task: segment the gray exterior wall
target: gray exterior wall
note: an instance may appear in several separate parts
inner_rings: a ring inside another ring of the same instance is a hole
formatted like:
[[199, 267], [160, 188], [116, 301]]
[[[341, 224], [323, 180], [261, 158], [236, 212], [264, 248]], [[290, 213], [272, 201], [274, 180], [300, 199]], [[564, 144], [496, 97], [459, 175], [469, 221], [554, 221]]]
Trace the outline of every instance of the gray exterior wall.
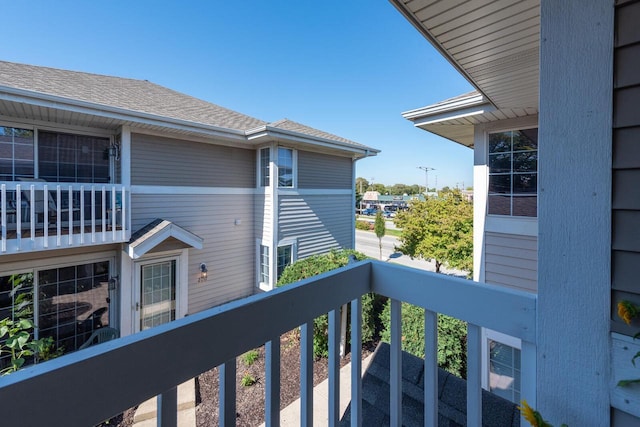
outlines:
[[256, 154], [255, 150], [236, 148], [167, 138], [149, 135], [132, 134], [131, 153], [131, 185], [142, 185], [189, 186], [214, 187], [254, 188], [256, 183]]
[[[133, 230], [135, 231], [158, 217], [171, 221], [204, 239], [204, 246], [202, 250], [189, 249], [189, 303], [188, 312], [193, 313], [239, 298], [253, 294], [255, 279], [255, 246], [253, 221], [254, 215], [254, 196], [250, 194], [244, 195], [218, 195], [142, 194], [132, 194]], [[206, 263], [208, 270], [208, 280], [202, 283], [197, 283], [199, 263]], [[242, 220], [240, 225], [233, 225], [236, 219]]]
[[619, 1], [616, 10], [616, 34], [614, 46], [614, 85], [613, 144], [612, 175], [613, 179], [612, 198], [612, 310], [612, 330], [633, 336], [637, 331], [637, 326], [628, 327], [618, 317], [615, 310], [618, 301], [628, 299], [640, 305], [640, 282], [638, 278], [638, 265], [640, 265], [640, 72], [640, 26], [640, 3]]
[[351, 189], [353, 177], [353, 161], [347, 157], [340, 157], [300, 150], [298, 153], [298, 187], [310, 189], [314, 188], [331, 189]]
[[354, 231], [351, 218], [354, 214], [351, 195], [321, 195], [281, 196], [279, 198], [279, 207], [280, 213], [278, 222], [279, 234], [279, 240], [297, 238], [297, 258], [300, 259], [315, 254], [327, 252], [335, 248], [350, 248]]
[[538, 258], [536, 237], [488, 232], [485, 235], [485, 282], [535, 292], [537, 291], [537, 264]]

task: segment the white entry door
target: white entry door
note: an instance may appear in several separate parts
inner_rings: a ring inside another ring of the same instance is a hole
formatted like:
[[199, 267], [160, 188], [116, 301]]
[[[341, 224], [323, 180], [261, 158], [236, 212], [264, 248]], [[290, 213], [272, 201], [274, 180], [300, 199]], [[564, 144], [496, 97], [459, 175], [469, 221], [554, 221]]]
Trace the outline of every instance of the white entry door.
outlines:
[[177, 277], [177, 259], [155, 260], [138, 264], [136, 269], [138, 278], [136, 301], [136, 330], [140, 331], [172, 321], [176, 319]]

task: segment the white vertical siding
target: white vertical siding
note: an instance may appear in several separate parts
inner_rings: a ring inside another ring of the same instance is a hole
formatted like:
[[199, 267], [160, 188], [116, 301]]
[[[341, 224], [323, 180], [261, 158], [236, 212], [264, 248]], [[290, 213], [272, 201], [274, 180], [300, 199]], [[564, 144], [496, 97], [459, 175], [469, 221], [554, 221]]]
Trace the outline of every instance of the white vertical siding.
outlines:
[[[254, 195], [221, 195], [135, 194], [132, 197], [133, 226], [135, 231], [158, 217], [169, 220], [204, 239], [204, 246], [202, 250], [190, 249], [188, 273], [189, 283], [189, 313], [200, 311], [253, 293], [255, 278], [254, 200]], [[198, 284], [200, 263], [206, 263], [208, 270], [208, 280]], [[235, 225], [235, 220], [240, 220], [240, 225]]]
[[348, 195], [317, 195], [279, 196], [278, 240], [291, 239], [297, 239], [298, 258], [304, 258], [314, 254], [327, 252], [335, 248], [350, 248], [354, 232], [351, 217], [355, 213], [351, 204], [352, 198], [350, 194]]
[[537, 237], [486, 232], [485, 237], [485, 245], [484, 249], [485, 255], [485, 282], [535, 292], [537, 291]]
[[268, 193], [260, 194], [255, 197], [255, 216], [254, 214], [255, 222], [255, 226], [254, 224], [256, 238], [269, 241], [273, 238], [273, 232], [272, 221], [274, 212], [273, 211], [273, 202], [271, 194]]

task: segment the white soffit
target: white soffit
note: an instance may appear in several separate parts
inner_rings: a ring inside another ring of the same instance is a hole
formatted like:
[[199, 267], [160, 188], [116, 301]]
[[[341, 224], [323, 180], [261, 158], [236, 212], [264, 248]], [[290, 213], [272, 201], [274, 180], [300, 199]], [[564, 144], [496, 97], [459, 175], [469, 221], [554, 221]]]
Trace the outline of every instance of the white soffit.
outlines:
[[540, 0], [524, 0], [520, 1], [504, 0], [490, 1], [484, 0], [391, 0], [398, 10], [498, 109], [538, 109], [539, 52], [540, 36]]
[[531, 108], [496, 109], [483, 95], [476, 91], [443, 101], [432, 105], [402, 113], [403, 117], [413, 122], [415, 126], [468, 147], [474, 147], [474, 126], [495, 121], [522, 117], [537, 114], [537, 109]]

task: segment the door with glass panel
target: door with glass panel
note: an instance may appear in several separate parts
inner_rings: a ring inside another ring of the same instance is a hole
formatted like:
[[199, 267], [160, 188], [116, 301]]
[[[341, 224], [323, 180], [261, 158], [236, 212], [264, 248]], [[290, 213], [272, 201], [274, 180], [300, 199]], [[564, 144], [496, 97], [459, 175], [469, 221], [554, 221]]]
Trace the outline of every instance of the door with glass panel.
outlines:
[[136, 305], [136, 330], [139, 331], [147, 329], [172, 321], [176, 319], [176, 272], [177, 264], [175, 259], [165, 259], [167, 260], [152, 261], [139, 264], [137, 269], [139, 281], [137, 286]]

